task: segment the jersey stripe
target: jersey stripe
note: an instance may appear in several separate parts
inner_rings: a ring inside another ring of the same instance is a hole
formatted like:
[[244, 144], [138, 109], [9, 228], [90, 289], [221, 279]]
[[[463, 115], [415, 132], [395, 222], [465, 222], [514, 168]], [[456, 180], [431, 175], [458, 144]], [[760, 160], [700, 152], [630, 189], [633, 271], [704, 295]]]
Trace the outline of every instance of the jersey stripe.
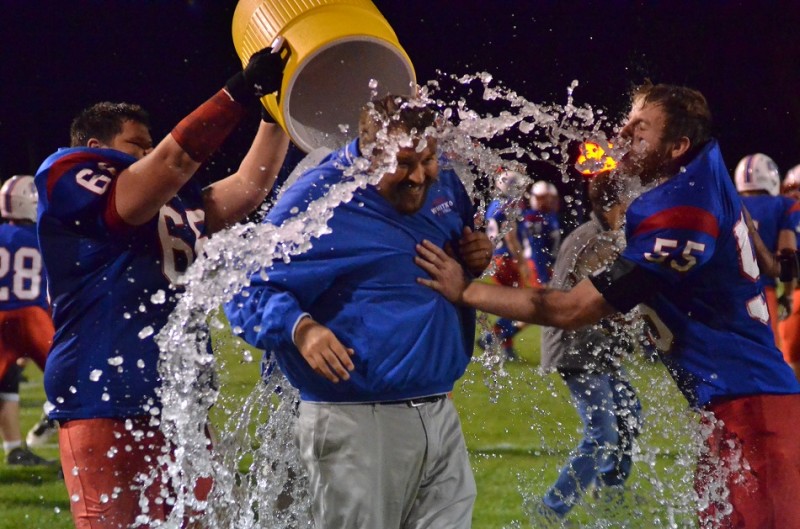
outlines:
[[106, 158], [96, 153], [84, 152], [76, 152], [64, 156], [55, 161], [48, 172], [46, 188], [48, 201], [52, 194], [52, 190], [55, 186], [60, 178], [67, 172], [71, 170], [74, 166], [86, 163], [90, 163], [107, 160]]
[[711, 213], [704, 209], [692, 206], [676, 206], [659, 212], [643, 220], [636, 228], [633, 235], [635, 237], [651, 231], [662, 229], [678, 229], [689, 230], [706, 233], [715, 238], [719, 235], [719, 226], [717, 220]]

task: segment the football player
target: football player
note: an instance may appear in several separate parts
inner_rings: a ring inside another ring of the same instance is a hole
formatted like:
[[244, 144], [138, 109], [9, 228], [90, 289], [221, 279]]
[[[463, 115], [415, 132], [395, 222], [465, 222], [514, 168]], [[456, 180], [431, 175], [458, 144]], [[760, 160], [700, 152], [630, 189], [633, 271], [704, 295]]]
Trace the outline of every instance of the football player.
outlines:
[[[495, 245], [493, 253], [494, 272], [490, 278], [497, 284], [508, 286], [532, 286], [533, 272], [529, 262], [525, 257], [523, 243], [528, 238], [520, 221], [522, 206], [519, 198], [525, 186], [526, 177], [520, 172], [509, 170], [502, 170], [497, 176], [495, 185], [499, 196], [489, 204], [486, 213], [486, 232]], [[500, 317], [495, 323], [491, 332], [484, 332], [477, 342], [482, 349], [490, 348], [494, 342], [499, 342], [505, 360], [516, 360], [518, 356], [513, 344], [513, 338], [521, 329], [520, 323]]]
[[[796, 250], [796, 238], [794, 226], [800, 223], [800, 209], [793, 208], [795, 202], [787, 197], [779, 196], [780, 184], [780, 174], [774, 160], [763, 154], [757, 153], [743, 157], [736, 166], [734, 177], [736, 188], [742, 198], [742, 203], [749, 213], [761, 239], [767, 250], [775, 254], [789, 253], [793, 254]], [[778, 331], [779, 313], [779, 301], [776, 291], [776, 280], [763, 272], [761, 278], [769, 310], [771, 326], [779, 348], [780, 340]], [[784, 313], [791, 311], [793, 284], [787, 281], [780, 302]]]
[[0, 188], [0, 214], [7, 222], [0, 225], [0, 431], [7, 464], [27, 466], [47, 464], [51, 463], [31, 451], [22, 443], [19, 419], [19, 389], [21, 368], [18, 364], [20, 360], [30, 358], [43, 370], [54, 332], [47, 295], [42, 259], [38, 246], [35, 226], [37, 202], [37, 195], [33, 177], [26, 175], [17, 175], [6, 181]]
[[544, 181], [538, 181], [533, 184], [530, 192], [529, 207], [524, 209], [522, 214], [523, 218], [522, 222], [526, 236], [524, 243], [526, 256], [530, 260], [534, 275], [535, 284], [542, 285], [547, 285], [551, 278], [555, 258], [558, 254], [561, 241], [560, 223], [557, 215], [559, 208], [559, 196], [558, 191], [554, 184]]
[[[800, 296], [793, 294], [791, 309], [785, 319], [779, 323], [779, 330], [781, 349], [784, 355], [784, 359], [792, 366], [796, 376], [800, 381]], [[793, 224], [792, 229], [800, 244], [800, 221], [795, 217], [800, 211], [800, 173], [800, 164], [788, 171], [781, 185], [781, 194], [794, 202], [792, 208]]]
[[[250, 149], [237, 172], [204, 188], [191, 178], [261, 97], [279, 88], [284, 64], [278, 54], [266, 49], [254, 54], [246, 68], [232, 77], [221, 90], [187, 116], [159, 143], [153, 146], [147, 115], [141, 107], [126, 103], [98, 103], [78, 114], [71, 126], [71, 147], [57, 151], [43, 162], [35, 179], [40, 198], [38, 235], [50, 287], [56, 333], [45, 371], [45, 390], [54, 407], [49, 416], [59, 421], [60, 453], [73, 519], [78, 528], [129, 527], [142, 513], [152, 521], [164, 520], [172, 502], [162, 496], [159, 480], [139, 493], [141, 475], [148, 475], [169, 448], [159, 428], [159, 349], [153, 338], [165, 324], [181, 290], [182, 274], [198, 255], [206, 237], [244, 218], [261, 203], [270, 189], [285, 155], [289, 139], [275, 123], [261, 122]], [[195, 494], [202, 501], [210, 490], [210, 482], [198, 483]]]

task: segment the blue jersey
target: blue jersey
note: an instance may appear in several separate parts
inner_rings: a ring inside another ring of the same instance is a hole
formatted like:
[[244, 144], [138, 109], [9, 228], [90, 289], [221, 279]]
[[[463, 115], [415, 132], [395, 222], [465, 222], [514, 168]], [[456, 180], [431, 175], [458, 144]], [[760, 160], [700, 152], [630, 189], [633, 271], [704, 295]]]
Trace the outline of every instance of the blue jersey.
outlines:
[[39, 196], [38, 227], [39, 241], [48, 276], [56, 333], [45, 371], [44, 383], [48, 399], [56, 408], [49, 414], [53, 419], [116, 418], [146, 414], [160, 406], [155, 391], [159, 384], [157, 365], [159, 351], [153, 337], [164, 325], [175, 303], [175, 284], [195, 257], [205, 236], [201, 191], [198, 185], [190, 182], [161, 209], [157, 217], [138, 227], [129, 226], [117, 215], [113, 200], [116, 176], [136, 160], [129, 155], [110, 149], [74, 148], [60, 150], [44, 161], [35, 178]]
[[754, 252], [742, 211], [742, 205], [725, 167], [717, 143], [712, 141], [679, 173], [633, 201], [626, 213], [627, 246], [622, 255], [655, 275], [664, 283], [645, 311], [654, 321], [659, 337], [664, 360], [690, 404], [703, 407], [714, 399], [746, 395], [799, 393], [800, 386], [777, 348], [768, 322], [769, 316]]
[[[800, 211], [792, 211], [794, 200], [783, 196], [759, 195], [741, 197], [742, 202], [749, 212], [757, 228], [759, 235], [767, 248], [773, 253], [777, 251], [778, 243], [778, 236], [781, 230], [794, 231], [795, 227], [800, 221]], [[761, 275], [761, 281], [764, 286], [775, 287], [775, 279], [766, 275]]]
[[548, 283], [551, 278], [553, 266], [560, 242], [560, 227], [557, 215], [540, 211], [535, 209], [527, 208], [522, 213], [522, 224], [526, 237], [523, 241], [526, 257], [533, 262], [540, 283]]
[[500, 232], [507, 227], [507, 222], [512, 222], [516, 224], [517, 230], [517, 237], [520, 242], [523, 240], [522, 227], [511, 215], [519, 215], [520, 209], [509, 199], [503, 200], [495, 199], [488, 206], [486, 212], [486, 233], [495, 244], [493, 255], [498, 256], [509, 256], [512, 255], [504, 238], [499, 238]]
[[35, 224], [1, 224], [0, 229], [0, 311], [8, 311], [33, 306], [38, 306], [48, 310], [46, 286], [42, 259], [38, 245]]
[[795, 232], [797, 239], [797, 248], [800, 249], [800, 202], [794, 201], [789, 213], [790, 217], [791, 229]]
[[[455, 306], [436, 292], [417, 283], [416, 278], [426, 275], [414, 262], [416, 244], [426, 239], [442, 247], [447, 242], [456, 247], [464, 226], [471, 226], [474, 212], [472, 204], [455, 172], [444, 170], [430, 188], [424, 206], [414, 214], [400, 214], [372, 186], [357, 191], [351, 201], [338, 205], [328, 225], [331, 232], [314, 241], [310, 250], [292, 258], [290, 263], [277, 262], [267, 269], [268, 281], [259, 272], [251, 277], [251, 285], [224, 308], [233, 327], [241, 327], [245, 341], [277, 356], [278, 364], [304, 400], [322, 402], [366, 402], [398, 400], [449, 392], [470, 361], [475, 329], [475, 312]], [[349, 380], [333, 384], [313, 371], [293, 343], [293, 328], [303, 313], [309, 313], [316, 321], [328, 327], [345, 346], [354, 349], [354, 369]], [[343, 170], [359, 155], [356, 141], [327, 157], [320, 166], [306, 173], [283, 195], [264, 221], [277, 225], [305, 210], [310, 202], [324, 195], [329, 186], [342, 181]]]

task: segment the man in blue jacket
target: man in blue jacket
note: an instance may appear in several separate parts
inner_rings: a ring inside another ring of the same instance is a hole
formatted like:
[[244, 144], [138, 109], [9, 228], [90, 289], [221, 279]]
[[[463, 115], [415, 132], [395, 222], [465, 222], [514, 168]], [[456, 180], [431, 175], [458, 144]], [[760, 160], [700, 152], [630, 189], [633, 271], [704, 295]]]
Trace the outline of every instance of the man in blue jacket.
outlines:
[[274, 355], [290, 382], [299, 389], [301, 398], [297, 435], [302, 458], [307, 468], [316, 526], [342, 528], [469, 527], [476, 490], [459, 421], [450, 393], [470, 362], [475, 326], [475, 311], [458, 307], [416, 282], [423, 273], [414, 263], [415, 245], [426, 239], [454, 253], [473, 274], [480, 274], [490, 261], [491, 244], [485, 234], [472, 232], [474, 206], [456, 174], [450, 170], [439, 171], [434, 112], [417, 101], [391, 95], [368, 103], [361, 115], [358, 139], [328, 157], [289, 188], [264, 221], [278, 225], [305, 210], [338, 183], [365, 175], [358, 167], [381, 179], [357, 191], [352, 199], [337, 206], [329, 223], [330, 232], [315, 241], [311, 249], [287, 263], [279, 262], [252, 276], [250, 286], [225, 307], [232, 326], [241, 328], [244, 340]]

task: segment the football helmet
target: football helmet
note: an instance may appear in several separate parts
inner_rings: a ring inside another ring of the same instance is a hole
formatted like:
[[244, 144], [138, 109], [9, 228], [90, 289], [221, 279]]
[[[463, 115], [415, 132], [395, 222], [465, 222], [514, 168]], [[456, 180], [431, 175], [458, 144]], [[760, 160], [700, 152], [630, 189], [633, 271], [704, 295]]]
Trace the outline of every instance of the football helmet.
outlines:
[[787, 173], [782, 185], [784, 189], [800, 188], [800, 165], [796, 165], [790, 169]]
[[0, 216], [6, 219], [13, 220], [27, 220], [35, 222], [37, 215], [38, 193], [34, 183], [34, 177], [27, 175], [15, 175], [5, 182], [0, 189]]
[[529, 201], [531, 208], [543, 211], [554, 211], [557, 207], [559, 197], [559, 193], [557, 187], [553, 183], [541, 180], [534, 183], [531, 190]]
[[736, 188], [738, 192], [749, 191], [765, 191], [774, 196], [779, 195], [781, 179], [778, 168], [774, 161], [768, 156], [760, 153], [757, 153], [743, 157], [737, 165], [734, 176]]
[[503, 196], [510, 197], [521, 195], [525, 185], [525, 176], [521, 173], [511, 170], [502, 170], [497, 175], [495, 181], [496, 188]]

